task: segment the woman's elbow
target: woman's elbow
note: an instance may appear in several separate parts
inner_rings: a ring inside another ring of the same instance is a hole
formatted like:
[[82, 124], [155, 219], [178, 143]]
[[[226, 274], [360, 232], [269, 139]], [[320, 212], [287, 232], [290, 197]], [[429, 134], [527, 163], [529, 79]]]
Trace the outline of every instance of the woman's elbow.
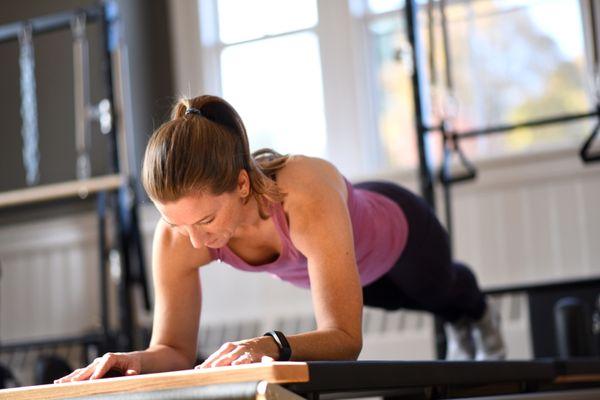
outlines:
[[353, 361], [357, 360], [362, 350], [363, 344], [362, 337], [361, 337], [354, 341], [352, 348], [351, 346], [351, 360]]
[[362, 335], [351, 335], [346, 333], [346, 337], [347, 339], [345, 347], [344, 345], [345, 351], [345, 356], [344, 358], [350, 361], [354, 361], [357, 360], [362, 350], [363, 342]]

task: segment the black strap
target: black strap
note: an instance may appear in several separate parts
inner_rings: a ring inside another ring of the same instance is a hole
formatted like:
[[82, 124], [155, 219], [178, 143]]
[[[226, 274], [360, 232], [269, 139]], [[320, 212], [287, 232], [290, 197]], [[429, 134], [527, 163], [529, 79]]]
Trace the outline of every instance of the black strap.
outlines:
[[279, 331], [273, 330], [265, 333], [263, 336], [269, 336], [273, 338], [277, 345], [279, 349], [279, 356], [277, 361], [287, 361], [291, 359], [292, 351], [288, 341], [284, 334]]

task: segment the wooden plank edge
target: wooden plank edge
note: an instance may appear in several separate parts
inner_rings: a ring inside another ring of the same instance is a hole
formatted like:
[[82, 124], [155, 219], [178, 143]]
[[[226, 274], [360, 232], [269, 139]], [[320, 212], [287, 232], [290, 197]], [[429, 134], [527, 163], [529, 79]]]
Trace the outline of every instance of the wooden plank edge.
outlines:
[[135, 376], [110, 378], [91, 381], [85, 381], [24, 387], [0, 390], [0, 397], [4, 400], [48, 400], [99, 394], [105, 394], [121, 392], [139, 392], [157, 390], [173, 389], [192, 386], [203, 386], [212, 384], [255, 381], [263, 380], [273, 384], [288, 383], [300, 383], [309, 381], [308, 364], [301, 362], [275, 362], [271, 364], [252, 364], [235, 366], [219, 367], [203, 370], [189, 370], [139, 375]]
[[0, 192], [0, 208], [15, 206], [26, 204], [79, 196], [83, 194], [87, 196], [89, 194], [105, 190], [114, 190], [126, 183], [126, 177], [118, 174], [113, 174], [85, 179], [42, 185], [34, 187], [2, 192]]
[[556, 377], [554, 381], [556, 383], [568, 383], [591, 382], [600, 382], [600, 374], [577, 374], [575, 375], [564, 375]]

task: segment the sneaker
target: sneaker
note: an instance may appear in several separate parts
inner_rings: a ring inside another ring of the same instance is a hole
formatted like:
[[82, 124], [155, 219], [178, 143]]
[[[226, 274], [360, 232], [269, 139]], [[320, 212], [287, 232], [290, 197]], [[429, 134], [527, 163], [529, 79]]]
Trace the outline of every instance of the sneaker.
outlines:
[[446, 336], [447, 347], [446, 356], [446, 360], [458, 361], [473, 360], [475, 356], [476, 349], [471, 332], [471, 323], [468, 319], [464, 318], [456, 322], [452, 323], [448, 322], [444, 324], [444, 328]]
[[489, 302], [484, 314], [481, 319], [472, 323], [473, 335], [476, 351], [475, 360], [504, 360], [506, 357], [506, 350], [500, 327], [500, 313], [493, 303]]

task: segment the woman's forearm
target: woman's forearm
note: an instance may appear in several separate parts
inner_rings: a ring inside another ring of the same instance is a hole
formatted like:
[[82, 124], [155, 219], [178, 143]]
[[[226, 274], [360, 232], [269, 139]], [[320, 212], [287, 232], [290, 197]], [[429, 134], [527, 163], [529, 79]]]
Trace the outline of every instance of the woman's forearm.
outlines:
[[336, 329], [324, 329], [293, 335], [287, 336], [292, 352], [292, 356], [291, 360], [305, 361], [316, 360], [356, 360], [358, 357], [362, 348], [362, 337], [353, 337], [344, 331]]
[[158, 344], [149, 346], [146, 350], [133, 352], [132, 353], [140, 356], [141, 362], [142, 373], [147, 373], [162, 372], [180, 370], [193, 368], [195, 361], [186, 356], [175, 348], [164, 345]]

